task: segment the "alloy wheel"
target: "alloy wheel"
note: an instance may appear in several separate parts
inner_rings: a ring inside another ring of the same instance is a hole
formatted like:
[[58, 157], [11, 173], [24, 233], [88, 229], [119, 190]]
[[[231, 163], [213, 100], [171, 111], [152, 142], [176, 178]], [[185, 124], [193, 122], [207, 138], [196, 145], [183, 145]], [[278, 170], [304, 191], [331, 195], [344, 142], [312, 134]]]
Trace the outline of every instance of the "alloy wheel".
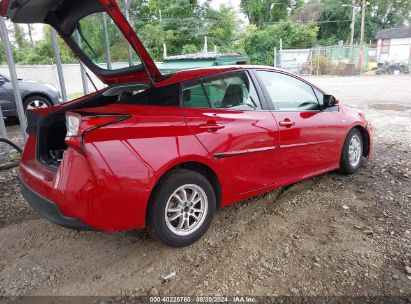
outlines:
[[30, 110], [42, 108], [47, 108], [50, 106], [44, 101], [39, 99], [35, 99], [31, 101], [27, 104], [27, 110]]
[[356, 133], [351, 139], [349, 146], [349, 150], [348, 152], [349, 156], [349, 160], [352, 167], [357, 167], [361, 160], [362, 154], [362, 142], [360, 138]]
[[191, 184], [180, 186], [170, 197], [166, 205], [165, 214], [166, 223], [171, 232], [179, 236], [186, 236], [192, 234], [200, 228], [206, 218], [208, 210], [208, 201], [207, 196], [202, 188], [197, 185]]

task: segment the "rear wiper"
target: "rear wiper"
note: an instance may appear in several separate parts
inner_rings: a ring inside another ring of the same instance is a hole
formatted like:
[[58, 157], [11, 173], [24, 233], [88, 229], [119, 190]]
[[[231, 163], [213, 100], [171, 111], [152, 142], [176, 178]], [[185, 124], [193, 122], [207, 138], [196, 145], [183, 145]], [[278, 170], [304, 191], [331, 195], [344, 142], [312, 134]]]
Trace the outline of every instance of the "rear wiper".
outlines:
[[86, 46], [90, 49], [94, 56], [94, 59], [98, 60], [98, 57], [96, 53], [88, 41], [85, 37], [81, 28], [80, 22], [79, 24], [78, 22], [76, 29], [77, 27], [77, 30], [81, 38], [86, 44]]

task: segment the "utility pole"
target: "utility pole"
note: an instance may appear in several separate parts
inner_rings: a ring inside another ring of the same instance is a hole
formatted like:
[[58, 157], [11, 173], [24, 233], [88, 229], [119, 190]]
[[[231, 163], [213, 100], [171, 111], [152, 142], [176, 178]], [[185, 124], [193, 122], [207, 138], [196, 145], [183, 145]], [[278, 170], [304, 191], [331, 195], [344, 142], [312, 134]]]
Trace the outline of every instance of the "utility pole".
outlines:
[[355, 25], [355, 17], [356, 11], [355, 13], [356, 7], [356, 0], [352, 0], [352, 16], [351, 29], [350, 46], [350, 63], [354, 62], [353, 61], [354, 55], [354, 43]]
[[364, 41], [365, 23], [365, 14], [366, 4], [366, 0], [362, 0], [361, 21], [361, 28], [360, 47], [359, 62], [358, 67], [361, 75], [361, 72], [362, 74], [364, 51]]

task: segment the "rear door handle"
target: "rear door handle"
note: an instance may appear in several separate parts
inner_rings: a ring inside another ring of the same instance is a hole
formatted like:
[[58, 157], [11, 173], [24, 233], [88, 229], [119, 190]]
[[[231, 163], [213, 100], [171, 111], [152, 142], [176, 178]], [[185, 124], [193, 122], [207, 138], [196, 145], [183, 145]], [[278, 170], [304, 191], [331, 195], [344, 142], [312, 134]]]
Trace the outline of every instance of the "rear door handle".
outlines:
[[205, 130], [216, 131], [224, 128], [224, 126], [223, 125], [215, 124], [207, 124], [209, 123], [205, 124], [199, 125], [199, 128]]
[[280, 124], [278, 125], [286, 127], [290, 127], [295, 125], [295, 122], [289, 121], [282, 121], [278, 123]]

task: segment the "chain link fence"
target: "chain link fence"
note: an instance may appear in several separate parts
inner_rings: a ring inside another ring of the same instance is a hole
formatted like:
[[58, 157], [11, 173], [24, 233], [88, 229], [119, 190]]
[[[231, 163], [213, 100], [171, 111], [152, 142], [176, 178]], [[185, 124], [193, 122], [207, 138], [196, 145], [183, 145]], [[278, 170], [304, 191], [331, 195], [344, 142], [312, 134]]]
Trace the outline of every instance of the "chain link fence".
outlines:
[[376, 48], [365, 45], [362, 50], [359, 45], [355, 45], [351, 50], [351, 46], [326, 46], [328, 47], [319, 46], [308, 49], [283, 49], [275, 52], [275, 66], [300, 75], [333, 75], [344, 76], [364, 74], [368, 75], [391, 74], [401, 74], [399, 73], [409, 74], [411, 67], [411, 43], [398, 46], [402, 48], [396, 51], [394, 44], [392, 47], [392, 56], [388, 57], [381, 53], [381, 49]]

